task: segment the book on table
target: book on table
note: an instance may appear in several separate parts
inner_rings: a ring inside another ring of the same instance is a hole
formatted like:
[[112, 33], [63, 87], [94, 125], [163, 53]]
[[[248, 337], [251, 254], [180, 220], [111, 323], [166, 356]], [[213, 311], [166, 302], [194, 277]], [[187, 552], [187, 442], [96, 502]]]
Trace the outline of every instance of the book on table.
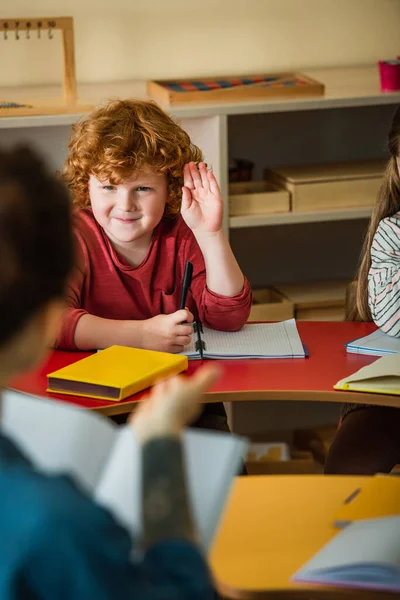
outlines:
[[[2, 406], [2, 429], [4, 434], [10, 437], [30, 459], [37, 469], [48, 474], [69, 474], [83, 490], [111, 511], [114, 516], [131, 534], [134, 539], [141, 537], [141, 447], [131, 426], [118, 426], [112, 421], [93, 412], [83, 410], [73, 405], [7, 390], [3, 395]], [[189, 499], [202, 546], [207, 549], [211, 542], [230, 490], [233, 479], [240, 469], [248, 445], [245, 439], [226, 433], [192, 429], [187, 429], [182, 435], [185, 468]]]
[[248, 324], [243, 326], [241, 330], [234, 332], [217, 331], [203, 326], [199, 323], [195, 323], [191, 343], [182, 354], [187, 356], [190, 360], [213, 359], [292, 358], [305, 358], [306, 352], [298, 332], [295, 319], [291, 319], [276, 323]]
[[380, 518], [355, 521], [343, 529], [318, 552], [298, 571], [293, 575], [292, 579], [297, 582], [305, 582], [333, 586], [400, 592], [400, 516], [389, 516]]
[[371, 364], [363, 367], [355, 373], [344, 378], [335, 384], [334, 388], [340, 390], [396, 395], [400, 395], [400, 354], [392, 354], [381, 357]]
[[109, 347], [47, 375], [48, 383], [47, 391], [50, 392], [89, 397], [115, 401], [119, 401], [153, 385], [158, 381], [178, 374], [187, 369], [188, 363], [186, 357], [168, 353], [114, 345]]
[[400, 353], [400, 338], [389, 336], [378, 328], [376, 331], [364, 337], [355, 340], [346, 344], [346, 351], [349, 353], [377, 356], [384, 356], [390, 354]]

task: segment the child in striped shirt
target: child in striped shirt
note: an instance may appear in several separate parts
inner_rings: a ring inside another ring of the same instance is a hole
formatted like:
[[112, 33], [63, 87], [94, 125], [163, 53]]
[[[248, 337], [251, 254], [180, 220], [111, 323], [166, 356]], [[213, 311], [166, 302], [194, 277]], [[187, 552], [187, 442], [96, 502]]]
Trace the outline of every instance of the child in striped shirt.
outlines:
[[[400, 105], [395, 112], [388, 142], [390, 157], [365, 241], [358, 275], [355, 312], [358, 320], [373, 320], [385, 333], [400, 338]], [[400, 462], [400, 410], [396, 408], [369, 405], [345, 404], [342, 410], [341, 424], [328, 454], [325, 466], [325, 473], [372, 474], [379, 472], [390, 472], [395, 465]]]

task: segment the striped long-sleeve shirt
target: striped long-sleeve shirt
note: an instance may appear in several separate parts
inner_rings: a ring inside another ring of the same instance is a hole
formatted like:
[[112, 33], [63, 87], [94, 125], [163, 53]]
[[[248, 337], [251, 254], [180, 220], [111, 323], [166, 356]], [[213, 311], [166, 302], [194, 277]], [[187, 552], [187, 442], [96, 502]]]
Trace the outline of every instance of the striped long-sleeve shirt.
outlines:
[[393, 336], [400, 337], [400, 212], [381, 221], [374, 237], [371, 249], [371, 266], [368, 277], [368, 300], [373, 320], [383, 331]]

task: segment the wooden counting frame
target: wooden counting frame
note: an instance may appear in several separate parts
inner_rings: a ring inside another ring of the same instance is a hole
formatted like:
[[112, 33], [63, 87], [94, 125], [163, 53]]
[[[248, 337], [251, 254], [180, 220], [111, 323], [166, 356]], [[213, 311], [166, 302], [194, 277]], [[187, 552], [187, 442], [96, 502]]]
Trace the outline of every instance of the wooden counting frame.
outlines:
[[24, 32], [28, 40], [34, 31], [39, 39], [43, 31], [47, 33], [48, 38], [53, 39], [53, 30], [61, 30], [62, 34], [63, 58], [63, 93], [64, 103], [52, 103], [46, 102], [41, 106], [23, 103], [2, 101], [0, 96], [0, 116], [55, 114], [65, 112], [75, 112], [77, 98], [74, 47], [74, 38], [73, 17], [38, 17], [34, 18], [18, 18], [0, 19], [0, 42], [2, 33], [4, 41], [12, 38], [20, 40], [20, 32]]

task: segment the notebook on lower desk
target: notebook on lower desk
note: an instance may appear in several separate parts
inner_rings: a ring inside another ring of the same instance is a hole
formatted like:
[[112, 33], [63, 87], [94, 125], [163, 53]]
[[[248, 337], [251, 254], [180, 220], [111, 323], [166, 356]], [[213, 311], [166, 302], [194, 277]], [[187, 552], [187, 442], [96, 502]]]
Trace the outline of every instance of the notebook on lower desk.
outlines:
[[348, 353], [362, 354], [376, 356], [384, 356], [390, 354], [395, 354], [400, 353], [400, 339], [386, 334], [379, 329], [370, 334], [362, 338], [359, 338], [345, 345]]
[[329, 542], [307, 563], [293, 576], [293, 581], [314, 583], [335, 586], [381, 590], [400, 592], [400, 516], [367, 519], [353, 523], [344, 529]]
[[292, 319], [278, 323], [258, 324], [245, 325], [239, 332], [228, 332], [218, 331], [205, 327], [198, 323], [194, 323], [194, 332], [192, 336], [192, 341], [184, 353], [190, 360], [213, 359], [241, 359], [264, 358], [303, 358], [307, 355], [298, 333], [295, 320]]

